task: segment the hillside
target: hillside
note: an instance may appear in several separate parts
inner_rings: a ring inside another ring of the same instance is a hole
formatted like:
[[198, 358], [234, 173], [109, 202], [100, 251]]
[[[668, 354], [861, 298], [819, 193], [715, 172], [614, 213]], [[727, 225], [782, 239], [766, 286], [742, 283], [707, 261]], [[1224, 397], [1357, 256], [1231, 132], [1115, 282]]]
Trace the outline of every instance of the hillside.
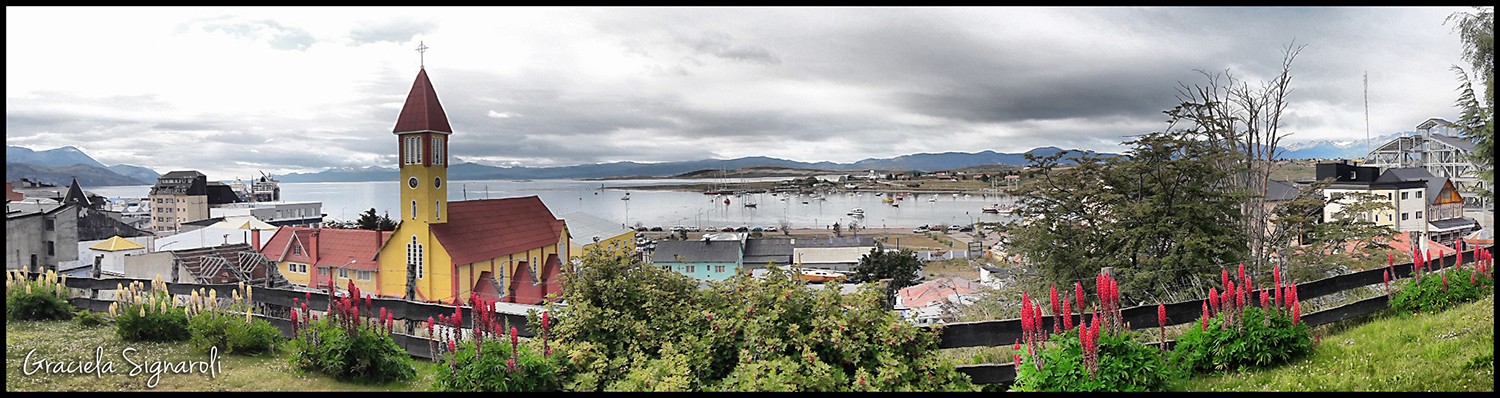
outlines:
[[66, 187], [75, 176], [83, 186], [147, 185], [155, 183], [160, 174], [148, 168], [124, 164], [107, 166], [97, 161], [76, 147], [68, 146], [48, 150], [36, 151], [25, 147], [7, 146], [6, 181], [14, 181], [26, 178]]

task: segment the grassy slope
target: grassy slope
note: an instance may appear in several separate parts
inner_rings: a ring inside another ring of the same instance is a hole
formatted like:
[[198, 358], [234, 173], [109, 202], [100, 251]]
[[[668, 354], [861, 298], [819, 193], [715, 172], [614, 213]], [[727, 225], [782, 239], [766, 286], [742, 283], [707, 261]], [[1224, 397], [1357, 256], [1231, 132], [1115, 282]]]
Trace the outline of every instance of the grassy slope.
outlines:
[[1181, 391], [1350, 391], [1366, 392], [1389, 391], [1494, 391], [1494, 296], [1438, 314], [1398, 314], [1371, 320], [1325, 336], [1312, 355], [1273, 369], [1227, 373], [1195, 377], [1178, 386]]
[[[251, 357], [219, 354], [222, 372], [213, 378], [201, 373], [175, 374], [163, 372], [154, 388], [146, 386], [149, 375], [129, 376], [133, 366], [120, 356], [123, 349], [130, 347], [138, 350], [130, 356], [137, 362], [157, 360], [170, 361], [207, 361], [208, 353], [194, 350], [186, 343], [125, 343], [117, 337], [113, 326], [82, 327], [73, 322], [56, 321], [40, 322], [6, 321], [6, 391], [337, 391], [424, 391], [434, 383], [437, 367], [425, 361], [417, 361], [417, 378], [406, 382], [381, 385], [370, 385], [342, 382], [321, 374], [300, 372], [289, 364], [289, 355]], [[34, 349], [33, 362], [40, 358], [56, 361], [93, 361], [96, 347], [102, 347], [104, 361], [114, 363], [114, 373], [97, 376], [93, 374], [46, 374], [41, 371], [27, 376], [21, 367], [26, 355]]]

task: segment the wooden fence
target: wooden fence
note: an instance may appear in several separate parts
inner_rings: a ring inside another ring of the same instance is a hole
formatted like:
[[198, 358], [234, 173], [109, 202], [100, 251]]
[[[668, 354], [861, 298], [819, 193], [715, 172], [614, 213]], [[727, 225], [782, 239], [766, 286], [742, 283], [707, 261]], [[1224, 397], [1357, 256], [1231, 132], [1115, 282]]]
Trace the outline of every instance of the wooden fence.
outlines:
[[[1018, 318], [988, 321], [953, 323], [939, 326], [940, 348], [987, 346], [1008, 346], [1021, 338], [1021, 322]], [[373, 306], [386, 308], [396, 320], [406, 321], [408, 333], [394, 332], [392, 337], [414, 357], [432, 360], [429, 346], [434, 340], [409, 334], [413, 326], [419, 326], [430, 317], [454, 314], [455, 306], [390, 298], [373, 298]], [[328, 294], [297, 290], [256, 287], [253, 300], [262, 312], [257, 316], [280, 328], [284, 336], [292, 337], [292, 327], [286, 311], [293, 306], [293, 298], [309, 301], [309, 307], [315, 310], [328, 307]], [[1305, 300], [1366, 286], [1382, 284], [1385, 267], [1296, 284], [1299, 299]], [[1302, 320], [1312, 327], [1365, 315], [1388, 308], [1387, 296], [1382, 295], [1333, 308], [1302, 315]], [[958, 370], [970, 376], [972, 382], [979, 384], [1009, 384], [1016, 377], [1013, 363], [958, 365]], [[1199, 321], [1203, 299], [1165, 304], [1169, 326]], [[1148, 329], [1157, 327], [1157, 306], [1147, 305], [1122, 309], [1123, 319], [1132, 329]], [[149, 284], [152, 280], [116, 278], [95, 279], [87, 278], [68, 278], [66, 283], [69, 288], [95, 291], [108, 290], [137, 281]], [[216, 290], [219, 297], [225, 297], [238, 288], [238, 284], [221, 284], [166, 283], [169, 293], [185, 295], [196, 289]], [[527, 324], [526, 314], [500, 313], [503, 320], [516, 327], [520, 336], [531, 337], [536, 334]], [[113, 301], [78, 297], [69, 300], [74, 306], [104, 313]], [[1458, 263], [1458, 255], [1449, 255], [1433, 260], [1429, 267], [1438, 269], [1451, 267]], [[1414, 263], [1395, 264], [1392, 279], [1411, 277], [1414, 269]], [[457, 307], [465, 319], [475, 319], [472, 307]], [[1054, 318], [1050, 316], [1043, 318], [1043, 329], [1051, 329]], [[1472, 263], [1471, 253], [1463, 255], [1463, 263]], [[1165, 341], [1169, 349], [1174, 341]], [[1494, 255], [1495, 248], [1489, 246], [1489, 251]]]
[[[940, 328], [940, 348], [951, 348], [985, 346], [1008, 346], [1021, 339], [1021, 319], [1007, 319], [975, 322], [949, 323]], [[1386, 267], [1362, 271], [1296, 284], [1298, 300], [1312, 299], [1366, 286], [1383, 284]], [[1302, 314], [1302, 321], [1312, 327], [1366, 315], [1389, 307], [1386, 295], [1375, 297], [1312, 313]], [[975, 384], [1008, 384], [1015, 379], [1014, 365], [1010, 363], [958, 365], [958, 370], [969, 375]], [[1165, 304], [1169, 326], [1200, 321], [1202, 305], [1206, 299]], [[1122, 309], [1123, 320], [1133, 329], [1149, 329], [1158, 327], [1156, 305], [1147, 305]], [[1431, 261], [1428, 269], [1441, 269], [1458, 264], [1458, 255], [1448, 255]], [[1395, 274], [1392, 279], [1411, 277], [1415, 263], [1394, 264]], [[1043, 317], [1043, 330], [1051, 330], [1054, 317]], [[1473, 263], [1472, 252], [1462, 255], [1463, 263]], [[1251, 297], [1258, 297], [1259, 293], [1269, 289], [1258, 289]], [[1493, 246], [1485, 249], [1493, 255], [1495, 250]], [[1164, 342], [1171, 348], [1173, 341]]]

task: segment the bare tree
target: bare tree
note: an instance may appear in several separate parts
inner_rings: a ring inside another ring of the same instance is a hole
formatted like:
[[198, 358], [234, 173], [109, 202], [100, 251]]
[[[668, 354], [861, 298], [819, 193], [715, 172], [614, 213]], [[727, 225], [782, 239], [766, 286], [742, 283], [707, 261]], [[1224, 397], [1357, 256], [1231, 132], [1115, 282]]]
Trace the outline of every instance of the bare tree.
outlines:
[[1228, 189], [1244, 189], [1247, 195], [1241, 206], [1243, 226], [1248, 234], [1248, 246], [1251, 256], [1247, 264], [1256, 270], [1268, 264], [1278, 240], [1271, 237], [1275, 232], [1269, 223], [1271, 212], [1267, 205], [1266, 195], [1271, 173], [1276, 167], [1280, 153], [1279, 142], [1291, 133], [1281, 133], [1283, 114], [1287, 108], [1292, 78], [1291, 67], [1295, 58], [1306, 46], [1293, 43], [1284, 48], [1280, 74], [1254, 88], [1248, 83], [1237, 78], [1228, 70], [1218, 74], [1198, 70], [1207, 80], [1206, 84], [1189, 86], [1180, 82], [1178, 92], [1179, 106], [1168, 112], [1175, 118], [1196, 123], [1204, 133], [1199, 137], [1207, 142], [1235, 151], [1239, 156], [1227, 159], [1221, 165], [1222, 169], [1230, 172], [1223, 186]]

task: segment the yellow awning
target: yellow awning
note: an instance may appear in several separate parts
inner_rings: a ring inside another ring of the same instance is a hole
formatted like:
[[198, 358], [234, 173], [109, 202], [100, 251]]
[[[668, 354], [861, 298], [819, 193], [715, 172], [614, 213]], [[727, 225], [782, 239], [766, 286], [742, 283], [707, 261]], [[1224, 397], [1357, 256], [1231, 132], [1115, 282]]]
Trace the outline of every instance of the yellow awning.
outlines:
[[144, 249], [144, 246], [138, 244], [118, 236], [114, 236], [106, 240], [100, 242], [89, 247], [91, 249], [105, 251], [114, 251], [140, 249]]

